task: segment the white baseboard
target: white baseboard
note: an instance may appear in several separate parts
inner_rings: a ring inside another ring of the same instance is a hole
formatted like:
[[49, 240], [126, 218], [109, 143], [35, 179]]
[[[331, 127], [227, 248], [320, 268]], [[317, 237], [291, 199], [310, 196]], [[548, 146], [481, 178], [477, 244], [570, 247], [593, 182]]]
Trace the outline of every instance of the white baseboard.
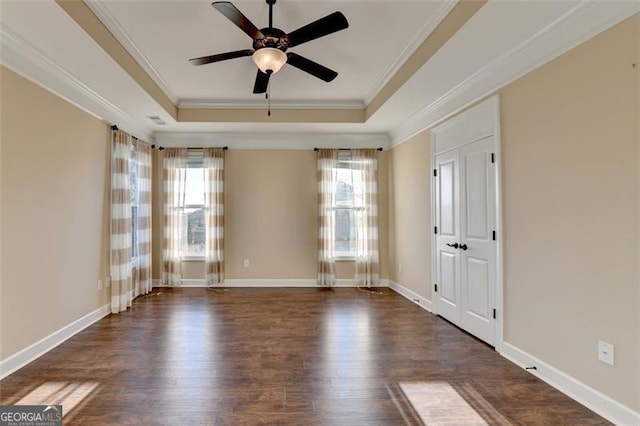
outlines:
[[389, 279], [389, 287], [393, 290], [419, 306], [429, 312], [433, 313], [432, 306], [432, 301], [429, 300], [421, 296], [409, 289]]
[[258, 287], [262, 288], [269, 287], [317, 287], [316, 279], [226, 279], [222, 287], [236, 288], [245, 287]]
[[503, 341], [501, 355], [520, 366], [525, 367], [535, 366], [537, 370], [526, 370], [534, 375], [608, 420], [618, 425], [640, 425], [640, 414], [561, 371], [508, 343]]
[[[259, 288], [278, 287], [287, 287], [291, 288], [295, 287], [314, 288], [319, 287], [315, 279], [227, 279], [220, 287], [232, 288], [251, 287]], [[201, 279], [183, 279], [181, 287], [206, 287], [205, 280]], [[336, 279], [335, 287], [356, 287], [354, 279]], [[389, 279], [380, 279], [378, 287], [389, 287]], [[171, 287], [162, 285], [161, 280], [153, 279], [153, 287]]]
[[110, 314], [110, 304], [105, 305], [65, 326], [4, 360], [0, 361], [0, 379], [6, 377], [62, 343], [84, 329], [101, 319]]

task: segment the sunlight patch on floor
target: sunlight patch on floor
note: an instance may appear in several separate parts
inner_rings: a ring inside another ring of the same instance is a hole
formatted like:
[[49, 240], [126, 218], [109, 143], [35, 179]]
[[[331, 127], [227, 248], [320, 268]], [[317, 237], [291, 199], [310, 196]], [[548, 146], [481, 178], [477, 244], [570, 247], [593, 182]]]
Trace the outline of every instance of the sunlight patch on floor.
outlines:
[[63, 417], [66, 417], [69, 413], [92, 393], [96, 390], [99, 385], [97, 382], [45, 382], [18, 401], [14, 405], [62, 405]]
[[411, 405], [415, 413], [425, 425], [436, 424], [479, 425], [488, 425], [487, 421], [483, 418], [452, 385], [446, 382], [400, 382], [399, 386], [406, 399]]

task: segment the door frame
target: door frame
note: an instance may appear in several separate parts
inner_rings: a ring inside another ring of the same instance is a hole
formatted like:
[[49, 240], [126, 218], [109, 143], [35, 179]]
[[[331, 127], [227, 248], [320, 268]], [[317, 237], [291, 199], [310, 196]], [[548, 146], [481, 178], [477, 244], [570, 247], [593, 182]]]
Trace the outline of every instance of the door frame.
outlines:
[[[496, 240], [495, 250], [496, 260], [495, 307], [497, 311], [496, 319], [494, 323], [495, 343], [495, 349], [498, 353], [502, 353], [504, 321], [503, 239], [502, 190], [502, 169], [500, 111], [500, 102], [499, 95], [495, 95], [456, 115], [450, 117], [430, 130], [430, 161], [431, 169], [435, 170], [435, 155], [487, 137], [493, 136], [495, 140], [495, 184]], [[431, 292], [432, 310], [434, 314], [438, 314], [438, 299], [434, 293], [434, 286], [437, 282], [437, 253], [435, 233], [436, 219], [436, 183], [434, 175], [430, 172], [431, 204]], [[463, 142], [452, 143], [447, 140], [445, 133], [451, 139], [452, 134], [457, 141]]]

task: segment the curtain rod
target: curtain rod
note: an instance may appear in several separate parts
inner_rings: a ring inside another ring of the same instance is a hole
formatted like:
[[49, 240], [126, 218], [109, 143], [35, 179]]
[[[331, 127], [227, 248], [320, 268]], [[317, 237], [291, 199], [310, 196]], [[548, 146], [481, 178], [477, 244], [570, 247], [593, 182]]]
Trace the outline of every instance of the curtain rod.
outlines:
[[[204, 149], [207, 147], [188, 147], [185, 149], [192, 150], [197, 150]], [[226, 151], [227, 149], [228, 151], [228, 146], [225, 146], [221, 147], [211, 147], [214, 148], [220, 148]], [[164, 150], [164, 147], [163, 148]]]
[[[201, 150], [206, 148], [204, 147], [188, 147], [185, 149], [190, 150]], [[151, 148], [155, 148], [157, 147], [159, 151], [163, 151], [165, 148], [165, 147], [157, 145], [151, 145]], [[225, 147], [212, 147], [215, 148], [220, 148], [225, 151], [229, 150], [228, 149], [228, 146], [223, 146]]]
[[[160, 151], [162, 151], [166, 148], [158, 145], [152, 144], [151, 145], [152, 150], [156, 148]], [[111, 130], [114, 131], [120, 130], [119, 129], [117, 125], [111, 125]], [[198, 149], [202, 149], [205, 147], [189, 147], [185, 149], [192, 150]], [[228, 151], [228, 146], [225, 146], [221, 148], [226, 151], [227, 149]], [[134, 139], [139, 140], [136, 136], [132, 136]]]
[[[358, 148], [340, 148], [337, 150], [342, 151], [349, 151]], [[383, 148], [381, 147], [374, 149], [378, 151], [383, 151]], [[317, 147], [314, 147], [313, 149], [314, 151], [318, 151], [321, 149]], [[334, 148], [330, 148], [328, 149], [332, 149]]]

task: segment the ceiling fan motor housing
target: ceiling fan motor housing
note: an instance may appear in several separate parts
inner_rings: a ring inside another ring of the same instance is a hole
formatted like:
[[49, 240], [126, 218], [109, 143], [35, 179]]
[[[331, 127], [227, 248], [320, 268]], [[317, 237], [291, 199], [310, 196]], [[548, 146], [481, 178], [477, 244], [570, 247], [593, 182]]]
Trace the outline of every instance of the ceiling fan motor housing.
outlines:
[[253, 44], [253, 49], [258, 50], [265, 47], [269, 47], [276, 48], [284, 52], [286, 51], [288, 47], [286, 41], [285, 33], [281, 30], [277, 28], [272, 28], [271, 27], [259, 29], [265, 37], [260, 39], [254, 39]]

